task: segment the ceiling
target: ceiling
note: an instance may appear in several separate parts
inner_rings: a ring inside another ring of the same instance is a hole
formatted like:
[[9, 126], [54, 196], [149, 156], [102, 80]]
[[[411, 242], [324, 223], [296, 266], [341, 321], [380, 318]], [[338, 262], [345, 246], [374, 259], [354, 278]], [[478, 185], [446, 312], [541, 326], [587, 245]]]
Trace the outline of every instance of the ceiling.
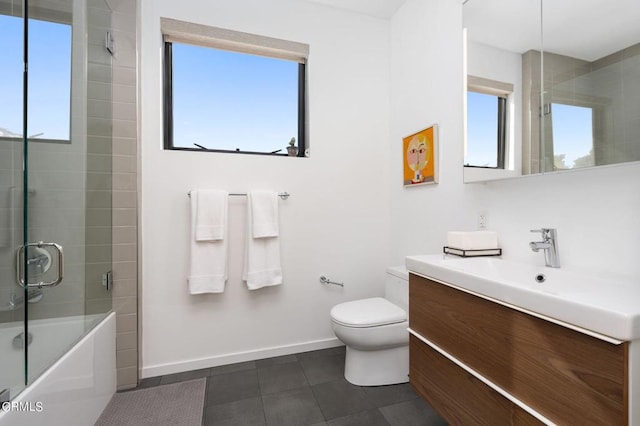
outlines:
[[[574, 0], [544, 0], [542, 11], [544, 18], [544, 50], [590, 61], [595, 60], [632, 45], [640, 42], [640, 2], [636, 0], [582, 0], [578, 3]], [[540, 0], [468, 0], [463, 8], [464, 26], [468, 28], [468, 38], [472, 40], [518, 53], [522, 53], [530, 49], [540, 49], [540, 21], [541, 9]]]
[[[544, 50], [590, 61], [595, 60], [632, 45], [640, 42], [640, 0], [534, 0], [467, 0], [464, 6], [464, 26], [470, 28], [469, 39], [513, 52], [522, 53], [530, 49], [540, 49], [540, 15], [544, 15]], [[384, 19], [390, 19], [407, 0], [300, 0]]]
[[302, 0], [309, 2], [346, 10], [371, 16], [384, 19], [388, 19], [404, 4], [406, 0]]

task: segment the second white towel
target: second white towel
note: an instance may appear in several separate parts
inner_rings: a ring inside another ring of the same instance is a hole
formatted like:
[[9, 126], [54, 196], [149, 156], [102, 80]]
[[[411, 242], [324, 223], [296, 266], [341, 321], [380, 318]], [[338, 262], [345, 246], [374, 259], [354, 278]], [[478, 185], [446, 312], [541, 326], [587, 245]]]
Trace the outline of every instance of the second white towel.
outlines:
[[[187, 280], [190, 294], [219, 293], [224, 291], [227, 275], [228, 238], [226, 238], [228, 222], [227, 207], [228, 193], [224, 191], [206, 191], [192, 190], [191, 195], [191, 233], [190, 237], [191, 245], [189, 274]], [[208, 219], [204, 219], [207, 214], [213, 214], [216, 223], [220, 226], [213, 233], [211, 228], [206, 228], [205, 234], [198, 232], [198, 224], [207, 223]], [[213, 207], [216, 211], [207, 213], [203, 212], [203, 206], [205, 211]], [[205, 197], [215, 198], [215, 200], [210, 200], [203, 203]], [[206, 235], [207, 240], [198, 240]]]
[[[248, 200], [246, 238], [243, 277], [249, 289], [253, 290], [268, 286], [281, 285], [283, 281], [280, 257], [280, 246], [278, 236], [278, 211], [277, 196], [276, 192], [256, 191], [250, 191], [247, 195]], [[258, 232], [254, 231], [256, 225], [260, 228]]]

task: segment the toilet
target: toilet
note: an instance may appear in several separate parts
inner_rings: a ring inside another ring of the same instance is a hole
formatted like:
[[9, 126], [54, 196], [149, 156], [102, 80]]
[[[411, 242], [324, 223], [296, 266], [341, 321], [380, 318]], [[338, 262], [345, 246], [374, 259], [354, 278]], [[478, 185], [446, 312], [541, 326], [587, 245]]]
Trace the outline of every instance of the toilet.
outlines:
[[375, 297], [342, 303], [333, 307], [330, 314], [334, 333], [346, 346], [345, 379], [354, 385], [363, 386], [376, 386], [403, 383], [408, 382], [409, 364], [408, 303], [409, 292], [408, 287], [408, 273], [403, 266], [388, 268], [385, 281], [385, 297]]

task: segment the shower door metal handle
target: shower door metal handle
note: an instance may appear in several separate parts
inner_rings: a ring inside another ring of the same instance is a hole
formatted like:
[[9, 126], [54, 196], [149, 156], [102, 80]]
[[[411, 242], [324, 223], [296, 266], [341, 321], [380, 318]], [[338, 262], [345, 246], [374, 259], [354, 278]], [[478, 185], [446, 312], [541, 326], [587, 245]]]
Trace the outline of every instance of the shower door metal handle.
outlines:
[[[24, 288], [33, 288], [54, 287], [61, 283], [64, 277], [64, 254], [62, 246], [52, 242], [41, 242], [43, 241], [35, 243], [29, 243], [18, 248], [16, 252], [16, 278], [18, 285]], [[26, 266], [24, 261], [26, 256], [24, 255], [25, 251], [29, 247], [36, 247], [40, 248], [45, 247], [51, 247], [57, 251], [58, 255], [58, 260], [57, 277], [54, 281], [46, 282], [42, 281], [37, 283], [25, 283], [24, 275], [23, 273]]]

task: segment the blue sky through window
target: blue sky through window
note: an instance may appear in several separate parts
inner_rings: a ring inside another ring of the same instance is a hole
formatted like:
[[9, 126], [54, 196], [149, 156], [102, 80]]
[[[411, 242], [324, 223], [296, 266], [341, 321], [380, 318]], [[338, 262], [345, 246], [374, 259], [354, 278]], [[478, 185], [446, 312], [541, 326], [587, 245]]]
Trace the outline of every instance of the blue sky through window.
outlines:
[[467, 152], [464, 161], [465, 165], [488, 167], [497, 167], [498, 110], [498, 101], [496, 95], [490, 95], [468, 91], [467, 94]]
[[[71, 57], [71, 25], [29, 19], [29, 75], [28, 136], [40, 135], [36, 138], [70, 140], [70, 105]], [[19, 17], [0, 15], [0, 53], [2, 57], [2, 65], [0, 71], [0, 136], [22, 136], [23, 56], [23, 19]]]
[[290, 139], [298, 136], [298, 62], [196, 46], [173, 43], [173, 146], [178, 147], [195, 148], [195, 143], [210, 149], [235, 150], [261, 152], [284, 151]]
[[593, 148], [593, 108], [553, 103], [552, 108], [553, 143], [554, 153], [555, 156], [564, 155], [564, 165], [568, 168], [576, 167], [574, 163], [576, 159], [589, 155]]

